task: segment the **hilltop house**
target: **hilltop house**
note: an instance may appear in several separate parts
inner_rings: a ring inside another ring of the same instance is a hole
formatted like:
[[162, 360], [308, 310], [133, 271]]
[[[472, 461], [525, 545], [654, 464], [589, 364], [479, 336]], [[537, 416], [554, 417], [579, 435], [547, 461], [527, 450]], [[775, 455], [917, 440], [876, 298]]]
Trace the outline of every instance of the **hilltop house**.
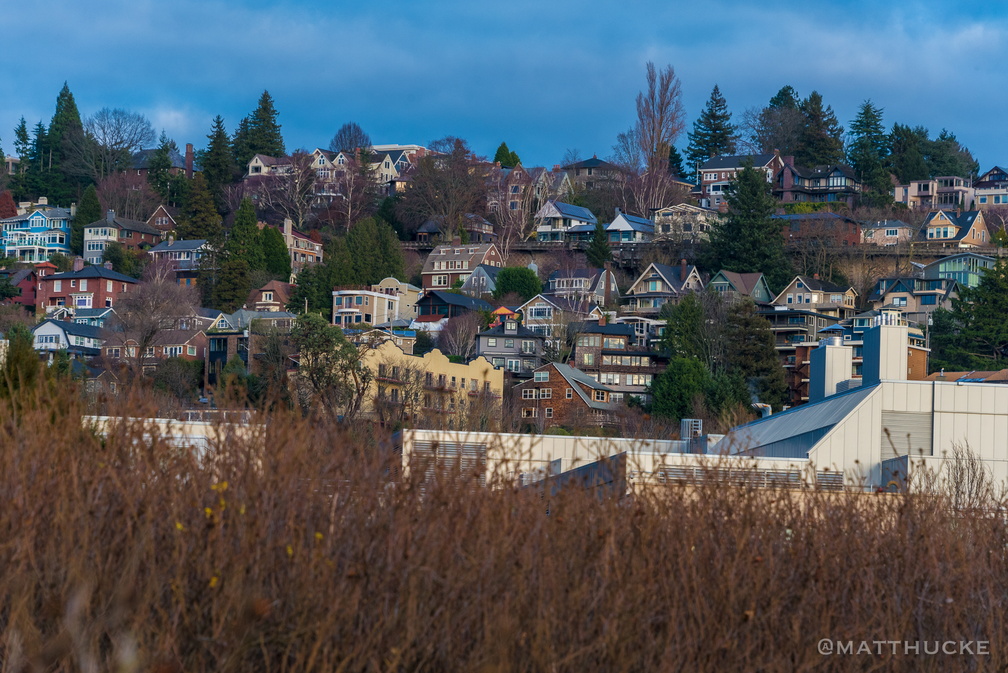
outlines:
[[103, 260], [105, 250], [109, 242], [117, 242], [125, 248], [135, 250], [148, 248], [160, 242], [162, 237], [162, 232], [146, 223], [116, 216], [114, 210], [108, 210], [105, 219], [86, 224], [84, 228], [83, 239], [85, 260], [90, 264], [100, 264]]
[[549, 199], [539, 210], [535, 215], [537, 237], [538, 241], [563, 241], [568, 240], [568, 235], [572, 228], [589, 226], [593, 229], [597, 222], [595, 215], [589, 209]]
[[964, 212], [958, 215], [954, 211], [944, 210], [937, 210], [929, 213], [922, 225], [919, 238], [928, 242], [948, 244], [962, 248], [974, 247], [988, 245], [991, 240], [984, 216], [983, 211], [977, 210]]
[[705, 286], [696, 266], [687, 264], [685, 259], [676, 267], [652, 262], [633, 283], [625, 295], [625, 312], [652, 317], [656, 316], [667, 302], [677, 303], [686, 293], [701, 291]]
[[494, 243], [470, 244], [462, 244], [458, 238], [451, 245], [437, 245], [426, 259], [421, 275], [423, 290], [446, 290], [452, 288], [456, 282], [463, 283], [478, 265], [484, 265], [500, 267], [503, 263], [500, 252]]
[[18, 261], [32, 263], [47, 262], [54, 253], [71, 254], [70, 244], [71, 224], [75, 214], [74, 210], [49, 206], [46, 198], [40, 198], [38, 204], [24, 214], [0, 220], [2, 231], [1, 245], [4, 256], [16, 258]]

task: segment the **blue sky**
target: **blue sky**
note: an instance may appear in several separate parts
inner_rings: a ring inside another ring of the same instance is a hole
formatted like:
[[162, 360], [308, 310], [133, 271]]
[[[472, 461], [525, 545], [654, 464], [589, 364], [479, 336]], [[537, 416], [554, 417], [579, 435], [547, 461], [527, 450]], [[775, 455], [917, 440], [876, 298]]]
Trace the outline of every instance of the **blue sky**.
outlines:
[[567, 148], [608, 157], [617, 134], [633, 124], [635, 94], [644, 86], [644, 63], [673, 64], [680, 78], [690, 126], [717, 82], [737, 118], [746, 108], [764, 105], [783, 84], [793, 85], [802, 96], [818, 89], [846, 127], [865, 98], [884, 108], [886, 125], [898, 122], [954, 131], [985, 168], [1008, 162], [1008, 145], [1001, 121], [1008, 98], [1000, 55], [1008, 44], [1008, 7], [996, 2], [985, 8], [958, 1], [884, 2], [866, 0], [777, 3], [710, 0], [703, 2], [560, 2], [516, 0], [507, 3], [317, 0], [39, 0], [5, 7], [7, 66], [0, 78], [0, 147], [11, 153], [14, 127], [22, 114], [30, 125], [51, 119], [56, 95], [66, 79], [84, 117], [107, 105], [143, 113], [178, 142], [204, 147], [213, 116], [221, 114], [229, 131], [253, 109], [264, 88], [274, 96], [288, 149], [325, 147], [343, 121], [358, 121], [377, 143], [425, 143], [448, 134], [467, 138], [477, 152], [491, 156], [502, 139], [529, 165], [558, 164]]

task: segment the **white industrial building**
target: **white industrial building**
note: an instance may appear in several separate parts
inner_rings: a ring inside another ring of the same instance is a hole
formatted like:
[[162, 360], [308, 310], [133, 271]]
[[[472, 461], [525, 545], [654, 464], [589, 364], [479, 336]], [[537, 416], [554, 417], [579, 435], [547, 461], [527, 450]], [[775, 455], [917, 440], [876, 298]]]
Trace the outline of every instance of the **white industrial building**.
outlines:
[[761, 457], [806, 459], [818, 469], [829, 468], [844, 472], [849, 479], [861, 479], [866, 488], [884, 488], [923, 467], [939, 474], [956, 446], [966, 447], [981, 460], [994, 481], [1008, 484], [1008, 385], [957, 380], [907, 381], [907, 327], [895, 325], [878, 325], [865, 333], [862, 380], [850, 380], [851, 348], [833, 340], [824, 340], [811, 356], [810, 403], [734, 428], [714, 448], [715, 452]]

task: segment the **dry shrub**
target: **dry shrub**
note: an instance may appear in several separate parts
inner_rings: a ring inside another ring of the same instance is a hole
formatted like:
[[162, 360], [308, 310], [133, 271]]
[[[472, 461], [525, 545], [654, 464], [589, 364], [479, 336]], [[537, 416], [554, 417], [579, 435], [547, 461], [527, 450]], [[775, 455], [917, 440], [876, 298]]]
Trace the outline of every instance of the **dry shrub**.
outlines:
[[[742, 487], [717, 478], [693, 487], [670, 485], [615, 499], [571, 487], [553, 494], [500, 481], [482, 488], [470, 473], [446, 472], [424, 484], [417, 469], [403, 475], [389, 435], [370, 427], [347, 428], [311, 423], [283, 413], [254, 418], [254, 433], [235, 432], [197, 457], [138, 423], [117, 425], [103, 440], [81, 423], [79, 404], [68, 394], [22, 412], [17, 421], [3, 408], [0, 435], [0, 658], [3, 670], [316, 671], [631, 671], [974, 670], [978, 661], [970, 657], [822, 657], [815, 650], [819, 638], [866, 640], [989, 640], [991, 655], [978, 663], [993, 669], [1006, 663], [1001, 647], [1007, 586], [1005, 521], [990, 508], [957, 515], [940, 496], [776, 491]], [[143, 400], [129, 400], [118, 413], [139, 416], [149, 410]]]

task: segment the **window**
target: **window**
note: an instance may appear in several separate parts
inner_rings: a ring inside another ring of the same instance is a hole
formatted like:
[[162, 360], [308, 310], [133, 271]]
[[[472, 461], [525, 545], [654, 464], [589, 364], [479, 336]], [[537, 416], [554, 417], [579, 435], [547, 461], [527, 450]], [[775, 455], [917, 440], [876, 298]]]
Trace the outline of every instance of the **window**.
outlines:
[[444, 286], [448, 286], [448, 275], [435, 275], [433, 279], [432, 285], [436, 287]]
[[533, 418], [537, 417], [537, 408], [522, 408], [522, 418]]
[[625, 349], [626, 345], [624, 338], [606, 337], [603, 342], [603, 346], [605, 349], [616, 350], [621, 350]]
[[197, 351], [195, 346], [187, 346], [187, 354], [190, 356], [196, 356]]
[[549, 370], [542, 371], [538, 371], [534, 373], [534, 382], [545, 382], [549, 381]]
[[487, 341], [487, 346], [490, 347], [496, 347], [497, 345], [497, 338], [488, 338]]
[[54, 286], [53, 288], [54, 292], [61, 292], [62, 290], [62, 281], [60, 280], [55, 280], [54, 282]]
[[594, 353], [582, 353], [582, 364], [588, 366], [594, 365]]
[[885, 236], [888, 237], [897, 237], [898, 235], [898, 230], [896, 229], [886, 229], [885, 232]]
[[565, 398], [568, 399], [572, 399], [572, 392], [573, 392], [571, 388], [566, 388], [565, 394]]
[[553, 418], [553, 408], [545, 408], [545, 414], [544, 414], [546, 418]]
[[508, 338], [510, 339], [505, 339], [504, 343], [504, 347], [508, 349], [514, 348], [514, 339], [512, 338]]
[[263, 301], [266, 302], [272, 302], [273, 300], [273, 294], [270, 290], [270, 292], [264, 292], [263, 295]]
[[600, 401], [604, 402], [606, 399], [606, 391], [600, 390], [594, 390], [594, 398], [596, 401]]
[[523, 340], [521, 348], [522, 352], [526, 354], [534, 354], [536, 351], [535, 344], [536, 342], [532, 340]]
[[552, 388], [543, 388], [539, 390], [539, 399], [552, 399]]
[[536, 390], [532, 388], [522, 389], [522, 399], [535, 399], [536, 394]]

